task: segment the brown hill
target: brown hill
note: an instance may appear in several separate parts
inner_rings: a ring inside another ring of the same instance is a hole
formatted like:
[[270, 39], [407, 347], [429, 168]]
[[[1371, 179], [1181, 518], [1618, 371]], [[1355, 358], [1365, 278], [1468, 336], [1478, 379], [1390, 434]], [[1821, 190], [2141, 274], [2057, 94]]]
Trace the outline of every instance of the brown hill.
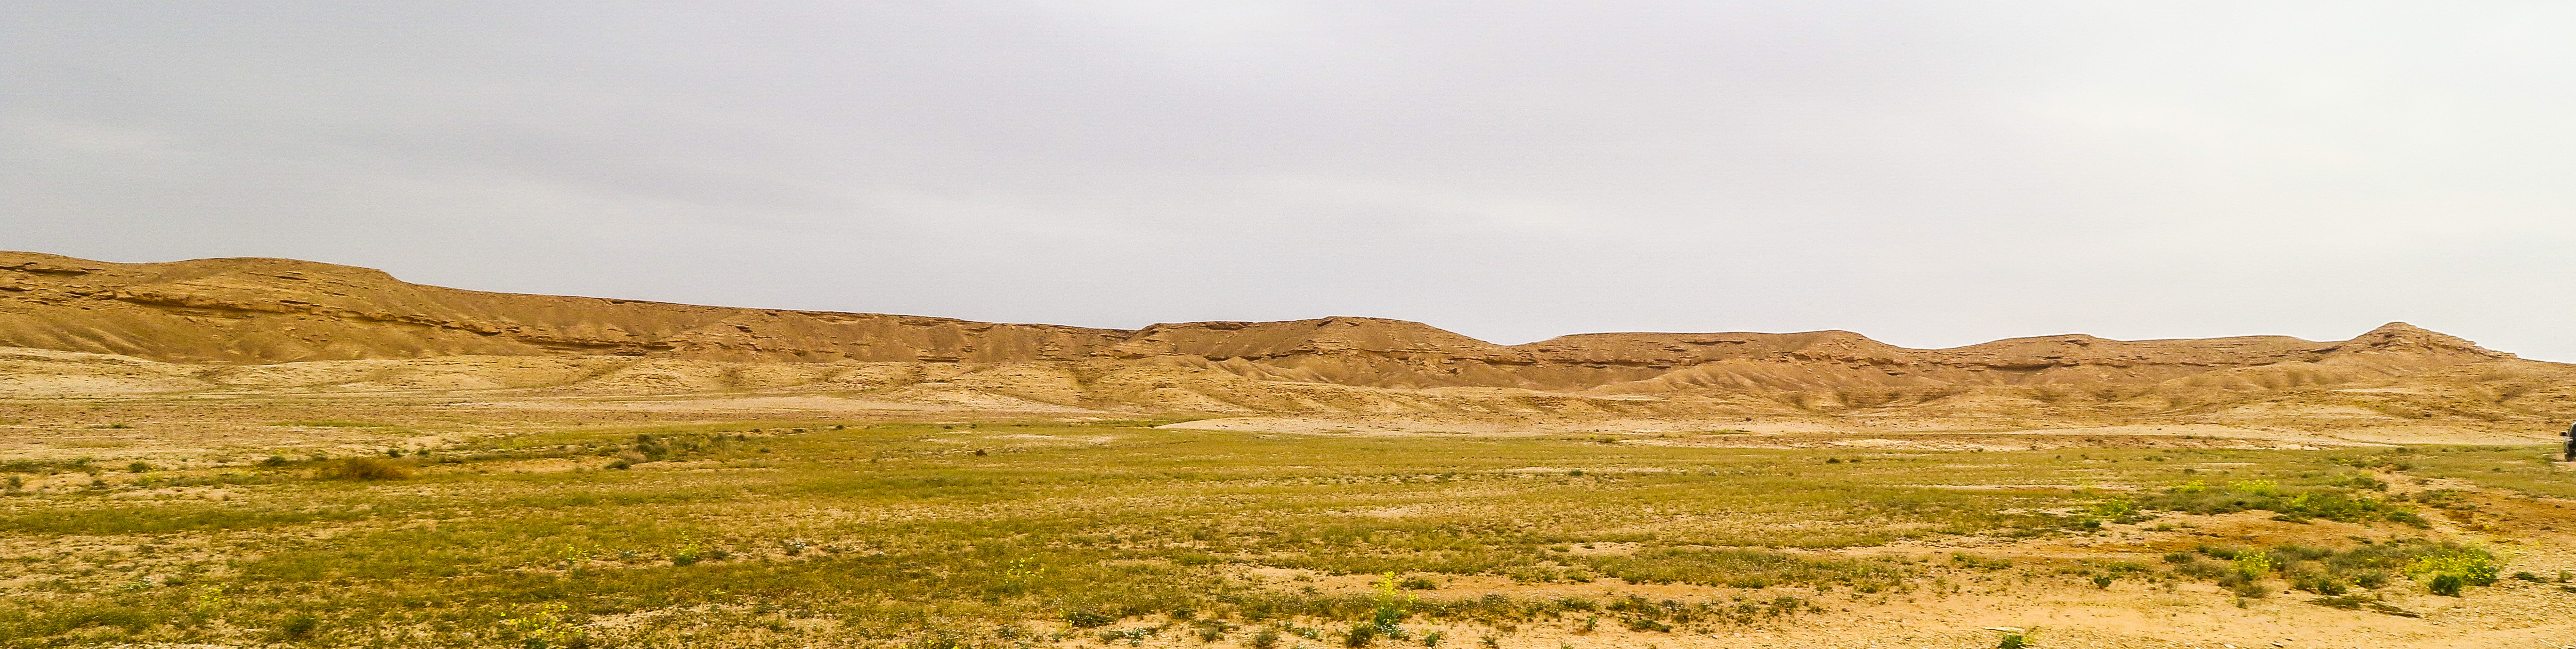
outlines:
[[2568, 366], [2522, 360], [2449, 336], [2395, 322], [2346, 341], [2316, 342], [2280, 336], [2136, 341], [2069, 335], [2011, 339], [1948, 349], [1904, 349], [1850, 333], [1587, 333], [1520, 345], [1496, 345], [1410, 321], [1347, 317], [1281, 322], [1195, 322], [1128, 330], [976, 322], [932, 317], [697, 306], [629, 300], [492, 293], [408, 284], [377, 270], [280, 259], [215, 259], [127, 265], [25, 252], [0, 252], [0, 346], [31, 349], [0, 357], [11, 373], [0, 387], [21, 392], [528, 390], [579, 395], [818, 391], [898, 402], [996, 407], [1221, 412], [1583, 413], [1648, 416], [1737, 412], [1903, 412], [1924, 416], [2211, 416], [2275, 397], [2401, 421], [2422, 413], [2518, 426], [2562, 413], [2542, 396], [2563, 394]]

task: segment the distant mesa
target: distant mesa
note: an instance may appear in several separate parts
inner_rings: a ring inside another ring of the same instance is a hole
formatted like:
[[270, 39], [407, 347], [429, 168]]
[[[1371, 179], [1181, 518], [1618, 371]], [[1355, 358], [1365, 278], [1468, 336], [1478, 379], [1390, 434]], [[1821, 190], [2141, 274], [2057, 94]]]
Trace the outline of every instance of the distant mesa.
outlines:
[[[233, 258], [128, 265], [28, 252], [0, 252], [0, 347], [116, 355], [165, 363], [232, 366], [328, 361], [466, 358], [553, 358], [569, 363], [646, 362], [836, 364], [895, 364], [911, 374], [870, 385], [959, 385], [946, 378], [1008, 365], [1022, 375], [984, 392], [1072, 408], [1160, 399], [1154, 407], [1231, 411], [1321, 408], [1437, 409], [1442, 389], [1495, 388], [1577, 395], [1584, 399], [1536, 408], [1628, 407], [1605, 399], [1655, 398], [1718, 412], [1748, 393], [1804, 410], [1910, 406], [1977, 407], [1961, 390], [2010, 387], [2074, 392], [2073, 400], [2177, 409], [2212, 399], [2206, 393], [2352, 384], [2488, 363], [2516, 376], [2559, 369], [2403, 323], [2391, 323], [2345, 341], [2317, 342], [2282, 336], [2123, 341], [2076, 334], [2009, 339], [1948, 349], [1904, 349], [1846, 331], [1787, 333], [1602, 333], [1570, 335], [1522, 345], [1497, 345], [1415, 322], [1353, 316], [1276, 322], [1175, 322], [1130, 330], [982, 322], [919, 316], [699, 306], [633, 300], [478, 292], [406, 283], [378, 270], [285, 259]], [[732, 374], [663, 385], [637, 379], [634, 389], [743, 389], [767, 384]], [[1300, 391], [1298, 384], [1410, 391], [1372, 395], [1358, 407]], [[439, 379], [460, 388], [514, 383], [468, 372]], [[1172, 376], [1122, 387], [1121, 378], [1150, 370]]]

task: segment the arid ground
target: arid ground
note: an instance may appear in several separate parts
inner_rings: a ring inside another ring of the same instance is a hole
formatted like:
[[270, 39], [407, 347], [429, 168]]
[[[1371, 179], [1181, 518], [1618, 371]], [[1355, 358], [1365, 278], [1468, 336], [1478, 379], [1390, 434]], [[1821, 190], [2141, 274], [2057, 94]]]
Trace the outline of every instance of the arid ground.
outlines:
[[2268, 337], [2143, 342], [2061, 336], [1912, 351], [1849, 334], [1595, 334], [1495, 346], [1416, 324], [1351, 317], [1288, 323], [1187, 323], [1130, 331], [475, 293], [403, 284], [365, 270], [275, 259], [116, 264], [7, 252], [0, 275], [0, 646], [733, 647], [1998, 647], [2380, 647], [2576, 645], [2575, 476], [2551, 455], [2575, 408], [2576, 367], [2520, 359], [2399, 323], [2335, 343]]

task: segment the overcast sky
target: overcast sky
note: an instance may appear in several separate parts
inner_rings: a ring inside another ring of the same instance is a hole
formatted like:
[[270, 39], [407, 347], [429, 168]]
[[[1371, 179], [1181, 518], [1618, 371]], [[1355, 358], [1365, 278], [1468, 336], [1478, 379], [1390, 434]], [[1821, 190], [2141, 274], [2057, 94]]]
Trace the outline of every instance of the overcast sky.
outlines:
[[1362, 2], [1069, 0], [1060, 2], [132, 2], [64, 0], [0, 3], [0, 247], [127, 262], [238, 256], [288, 257], [382, 268], [410, 281], [472, 289], [1103, 326], [1358, 315], [1415, 320], [1504, 344], [1592, 331], [1856, 331], [1896, 344], [1929, 348], [2071, 331], [2127, 339], [2276, 334], [2335, 341], [2399, 319], [2540, 359], [2576, 359], [2576, 2]]

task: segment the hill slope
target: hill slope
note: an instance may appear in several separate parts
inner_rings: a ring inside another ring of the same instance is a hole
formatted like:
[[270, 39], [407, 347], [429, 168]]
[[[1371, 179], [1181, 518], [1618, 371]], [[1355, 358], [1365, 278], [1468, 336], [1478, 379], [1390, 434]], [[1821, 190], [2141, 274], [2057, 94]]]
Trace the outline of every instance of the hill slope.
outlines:
[[33, 349], [0, 357], [11, 373], [0, 390], [44, 392], [532, 390], [566, 394], [665, 394], [758, 391], [832, 391], [910, 403], [980, 404], [991, 407], [1216, 412], [1334, 412], [1565, 413], [1644, 416], [1745, 412], [1902, 412], [1920, 416], [2209, 416], [2261, 403], [2403, 421], [2431, 415], [2520, 427], [2560, 415], [2570, 366], [2522, 360], [2449, 336], [2395, 322], [2346, 341], [2317, 342], [2279, 336], [2137, 341], [2068, 335], [2011, 339], [1949, 349], [1906, 349], [1849, 333], [1586, 333], [1520, 345], [1496, 345], [1414, 322], [1348, 317], [1280, 322], [1180, 322], [1130, 330], [976, 322], [933, 317], [698, 306], [628, 300], [477, 292], [407, 283], [370, 269], [279, 259], [210, 259], [144, 264], [109, 263], [35, 253], [0, 252], [0, 346]]

